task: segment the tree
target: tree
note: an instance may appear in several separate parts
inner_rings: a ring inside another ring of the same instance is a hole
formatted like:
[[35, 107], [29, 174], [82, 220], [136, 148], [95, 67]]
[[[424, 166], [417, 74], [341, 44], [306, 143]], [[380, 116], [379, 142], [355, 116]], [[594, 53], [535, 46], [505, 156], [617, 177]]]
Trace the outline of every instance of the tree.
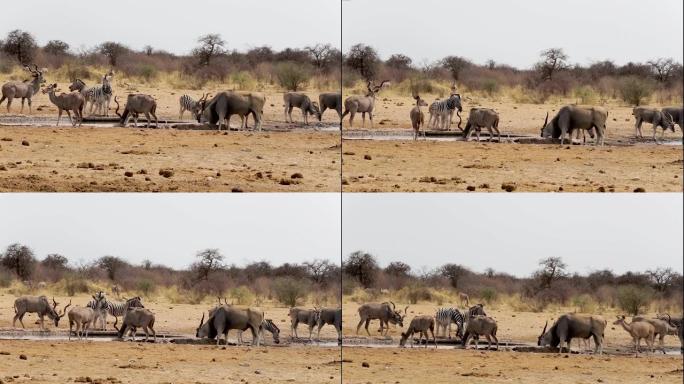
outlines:
[[331, 263], [327, 260], [321, 260], [317, 259], [310, 262], [305, 262], [304, 264], [306, 267], [309, 275], [314, 282], [315, 283], [321, 285], [326, 285], [329, 279], [335, 274], [337, 267]]
[[6, 250], [0, 259], [0, 264], [7, 269], [13, 271], [21, 280], [30, 280], [34, 272], [36, 261], [33, 251], [29, 247], [16, 243], [15, 243], [8, 246]]
[[100, 268], [104, 270], [107, 274], [107, 276], [110, 280], [115, 281], [119, 275], [119, 273], [123, 268], [128, 266], [129, 264], [120, 258], [115, 256], [104, 256], [96, 261], [95, 265]]
[[372, 47], [361, 44], [356, 44], [350, 48], [349, 53], [347, 54], [345, 62], [348, 67], [358, 72], [366, 81], [370, 81], [374, 80], [380, 61], [377, 52]]
[[547, 289], [551, 287], [552, 283], [564, 276], [566, 276], [566, 264], [558, 257], [550, 257], [540, 261], [539, 264], [541, 268], [533, 274], [538, 283], [540, 288]]
[[308, 286], [304, 281], [288, 277], [281, 277], [273, 281], [273, 290], [278, 301], [290, 307], [295, 307], [301, 299], [305, 298], [308, 291]]
[[412, 63], [412, 59], [406, 55], [400, 54], [392, 54], [385, 63], [389, 67], [402, 70], [407, 70], [411, 68]]
[[274, 61], [275, 54], [270, 46], [263, 46], [261, 47], [256, 47], [249, 50], [244, 54], [247, 60], [251, 65], [255, 65], [264, 62]]
[[458, 81], [463, 70], [468, 67], [472, 65], [472, 63], [466, 59], [461, 57], [455, 56], [448, 56], [441, 60], [441, 66], [449, 71], [453, 81]]
[[150, 45], [145, 45], [143, 48], [143, 53], [144, 51], [145, 55], [150, 56], [154, 53], [154, 50], [152, 46]]
[[535, 66], [535, 68], [539, 74], [542, 80], [552, 80], [554, 75], [558, 72], [568, 68], [568, 65], [566, 61], [568, 57], [561, 48], [551, 48], [545, 50], [540, 53], [541, 60]]
[[314, 46], [309, 46], [304, 49], [308, 52], [311, 58], [311, 61], [316, 68], [320, 71], [327, 70], [334, 61], [339, 59], [340, 51], [334, 48], [333, 48], [331, 44], [317, 44]]
[[253, 280], [259, 277], [270, 277], [272, 274], [273, 268], [269, 262], [265, 261], [260, 261], [258, 262], [254, 262], [249, 264], [245, 266], [244, 270], [244, 274], [246, 275], [249, 280]]
[[386, 268], [385, 266], [384, 272], [389, 275], [393, 277], [406, 277], [410, 275], [411, 268], [408, 264], [398, 261], [389, 263]]
[[673, 284], [679, 275], [670, 268], [658, 268], [654, 270], [647, 270], [646, 272], [649, 276], [655, 290], [658, 292], [662, 293], [668, 290]]
[[49, 254], [41, 261], [41, 265], [47, 268], [55, 270], [63, 270], [67, 269], [68, 260], [65, 256], [58, 254]]
[[310, 71], [303, 65], [292, 62], [284, 62], [278, 64], [276, 68], [276, 75], [281, 86], [287, 90], [296, 91], [300, 90], [308, 81]]
[[439, 269], [439, 273], [443, 276], [449, 280], [450, 284], [454, 289], [458, 289], [459, 283], [462, 277], [466, 275], [472, 273], [465, 267], [453, 263], [449, 263], [444, 265]]
[[199, 260], [191, 265], [191, 271], [193, 271], [198, 281], [207, 280], [210, 274], [223, 268], [223, 264], [224, 256], [220, 253], [218, 249], [206, 249], [196, 254], [196, 258]]
[[619, 81], [618, 88], [621, 98], [626, 102], [636, 106], [642, 105], [653, 93], [653, 86], [649, 83], [654, 81], [652, 80], [642, 79], [635, 76], [629, 76]]
[[646, 62], [651, 66], [655, 77], [658, 82], [664, 83], [668, 81], [673, 75], [677, 68], [677, 65], [672, 58], [664, 59], [666, 58], [659, 58], [659, 59]]
[[51, 40], [42, 48], [46, 53], [57, 56], [63, 56], [67, 55], [70, 47], [68, 43], [60, 40]]
[[7, 54], [11, 56], [15, 56], [20, 63], [24, 65], [28, 65], [31, 64], [34, 58], [36, 50], [38, 46], [34, 38], [30, 33], [18, 29], [9, 32], [2, 46], [2, 50]]
[[635, 316], [643, 312], [652, 298], [652, 293], [649, 287], [645, 287], [641, 288], [633, 285], [626, 285], [618, 288], [617, 296], [619, 307], [631, 315]]
[[208, 66], [213, 58], [224, 53], [225, 53], [225, 41], [221, 38], [220, 34], [206, 34], [198, 38], [197, 41], [200, 45], [193, 49], [192, 53], [198, 60], [200, 66]]
[[116, 42], [109, 41], [101, 44], [98, 48], [98, 52], [103, 55], [107, 58], [111, 66], [116, 66], [118, 60], [122, 55], [128, 51], [128, 48], [121, 44]]
[[373, 285], [379, 268], [374, 256], [368, 253], [361, 251], [355, 251], [349, 255], [346, 261], [344, 262], [343, 267], [344, 272], [351, 277], [356, 279], [363, 287], [367, 288]]

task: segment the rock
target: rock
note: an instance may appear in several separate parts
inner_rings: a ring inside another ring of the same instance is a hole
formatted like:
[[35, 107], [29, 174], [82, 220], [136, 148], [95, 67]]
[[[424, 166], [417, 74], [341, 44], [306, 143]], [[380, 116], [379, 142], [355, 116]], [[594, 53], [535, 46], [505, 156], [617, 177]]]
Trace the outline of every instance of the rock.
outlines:
[[633, 192], [638, 193], [643, 193], [647, 191], [645, 189], [641, 187], [636, 187], [638, 188], [635, 188]]
[[168, 178], [172, 177], [174, 175], [174, 171], [171, 169], [160, 169], [159, 171], [159, 175], [164, 176], [162, 177]]
[[129, 171], [126, 171], [124, 174], [125, 177], [133, 177], [133, 172]]
[[27, 140], [23, 140], [21, 144], [24, 146], [28, 146], [30, 145], [28, 141]]
[[231, 192], [236, 193], [240, 193], [244, 191], [239, 187], [233, 187], [231, 190]]
[[474, 186], [468, 186], [466, 187], [467, 191], [471, 191], [471, 192], [476, 190], [476, 187]]
[[291, 175], [291, 179], [302, 179], [303, 177], [302, 173], [296, 172]]
[[364, 361], [363, 363], [362, 361], [362, 367], [367, 368], [371, 367], [370, 366], [369, 363]]
[[513, 183], [502, 183], [501, 188], [501, 189], [506, 191], [507, 192], [512, 192], [516, 190], [517, 186]]
[[27, 360], [27, 356], [24, 354], [20, 354], [19, 357], [19, 359], [23, 360]]
[[372, 159], [371, 155], [366, 154], [365, 156], [364, 154], [364, 159], [367, 160], [372, 160]]

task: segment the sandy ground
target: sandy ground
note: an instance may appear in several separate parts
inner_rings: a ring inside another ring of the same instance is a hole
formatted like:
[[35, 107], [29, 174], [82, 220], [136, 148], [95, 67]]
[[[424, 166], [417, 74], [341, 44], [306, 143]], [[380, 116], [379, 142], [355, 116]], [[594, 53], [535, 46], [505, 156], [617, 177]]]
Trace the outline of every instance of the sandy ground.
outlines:
[[[634, 121], [629, 107], [608, 104], [609, 116], [606, 147], [545, 145], [539, 144], [485, 143], [455, 141], [369, 140], [343, 140], [343, 187], [345, 191], [368, 192], [413, 191], [501, 191], [502, 184], [513, 185], [516, 191], [632, 191], [639, 187], [649, 192], [662, 191], [682, 191], [682, 147], [677, 145], [654, 145], [651, 139], [634, 140]], [[466, 97], [463, 104], [463, 127], [471, 107], [485, 106], [496, 109], [501, 116], [500, 129], [504, 137], [508, 134], [538, 136], [547, 111], [552, 116], [563, 104], [549, 104], [541, 105], [470, 99]], [[377, 98], [374, 121], [376, 130], [397, 131], [410, 129], [409, 112], [413, 105], [409, 97], [385, 96], [381, 95]], [[357, 116], [354, 127], [350, 132], [348, 118], [344, 119], [343, 126], [348, 135], [361, 128], [361, 118]], [[683, 139], [678, 127], [676, 133], [668, 132], [665, 136], [666, 140], [675, 141]], [[653, 134], [650, 125], [645, 123], [642, 129], [645, 135]], [[435, 97], [425, 96], [425, 100], [432, 101]], [[366, 129], [371, 128], [367, 120]]]
[[[554, 379], [568, 383], [681, 383], [683, 379], [681, 356], [653, 357], [617, 357], [578, 355], [538, 354], [497, 351], [452, 350], [416, 349], [399, 349], [343, 348], [342, 383], [452, 383], [456, 382], [479, 383], [539, 383]], [[368, 368], [361, 366], [364, 362], [368, 364]]]
[[[390, 342], [398, 347], [376, 348], [354, 346], [343, 348], [343, 383], [406, 383], [440, 383], [463, 379], [476, 383], [518, 382], [522, 383], [537, 382], [559, 374], [566, 381], [573, 383], [619, 382], [632, 383], [642, 383], [654, 380], [665, 383], [682, 382], [682, 356], [643, 355], [636, 359], [632, 356], [605, 355], [601, 356], [547, 353], [532, 353], [501, 351], [480, 351], [456, 349], [412, 348], [398, 348], [401, 330], [397, 327], [391, 327], [389, 332]], [[497, 336], [503, 346], [507, 342], [535, 343], [547, 319], [551, 324], [560, 314], [572, 311], [570, 307], [541, 313], [519, 312], [503, 307], [494, 309], [485, 306], [486, 313], [497, 320], [499, 327]], [[358, 337], [355, 332], [359, 318], [357, 312], [358, 304], [349, 301], [343, 305], [343, 331], [346, 345], [358, 345], [388, 342], [386, 338], [378, 336], [378, 321], [372, 322], [369, 327], [372, 337], [368, 338], [362, 326]], [[609, 323], [605, 335], [605, 348], [613, 348], [625, 353], [631, 349], [631, 338], [621, 327], [612, 325], [616, 312], [602, 313]], [[409, 307], [403, 330], [415, 315], [433, 315], [438, 306], [434, 304], [422, 303]], [[679, 340], [674, 336], [667, 336], [664, 343], [668, 347], [679, 347]], [[397, 306], [403, 309], [407, 304], [396, 302]], [[365, 361], [370, 367], [361, 366]]]
[[[59, 191], [64, 192], [109, 191], [139, 192], [146, 191], [170, 191], [189, 192], [238, 191], [284, 192], [299, 191], [324, 192], [339, 191], [339, 133], [280, 132], [258, 133], [240, 132], [220, 133], [216, 131], [180, 131], [165, 129], [0, 127], [0, 191]], [[161, 169], [171, 169], [173, 174], [170, 178], [159, 174]]]
[[[140, 192], [147, 191], [212, 192], [216, 191], [277, 192], [334, 192], [340, 190], [339, 132], [308, 129], [296, 129], [290, 132], [229, 132], [159, 129], [92, 127], [71, 128], [65, 115], [60, 127], [0, 126], [0, 191], [61, 191], [65, 192], [104, 191]], [[198, 98], [202, 93], [195, 91], [131, 87], [129, 91], [152, 94], [158, 101], [159, 120], [178, 119], [178, 99], [184, 92]], [[302, 128], [302, 117], [298, 109], [292, 111], [296, 124], [285, 124], [282, 103], [282, 92], [266, 92], [267, 100], [264, 112], [264, 123], [281, 128]], [[56, 109], [42, 93], [33, 99], [33, 116], [57, 116]], [[339, 121], [335, 111], [325, 111], [323, 122], [329, 124]], [[158, 174], [161, 169], [173, 169], [173, 176], [167, 178]], [[11, 111], [12, 115], [19, 114], [19, 105], [15, 99]], [[115, 95], [123, 96], [126, 90], [115, 86]], [[4, 103], [0, 108], [0, 117], [7, 115]], [[310, 97], [317, 101], [318, 92], [311, 92]], [[240, 120], [233, 116], [232, 123], [236, 127]], [[184, 118], [189, 121], [191, 113], [185, 112]], [[68, 84], [59, 84], [64, 91]], [[114, 102], [109, 113], [114, 114]]]
[[130, 342], [66, 342], [12, 341], [0, 340], [0, 383], [46, 383], [89, 382], [106, 384], [125, 383], [262, 383], [269, 382], [340, 383], [340, 350], [336, 348], [289, 347], [231, 347], [221, 350], [211, 346], [160, 344], [156, 345]]

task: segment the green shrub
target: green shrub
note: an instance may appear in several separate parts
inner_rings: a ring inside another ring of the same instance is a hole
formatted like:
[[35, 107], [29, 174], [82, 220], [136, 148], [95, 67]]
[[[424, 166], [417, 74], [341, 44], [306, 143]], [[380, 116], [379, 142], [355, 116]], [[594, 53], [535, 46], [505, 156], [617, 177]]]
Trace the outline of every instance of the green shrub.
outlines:
[[653, 293], [652, 289], [644, 287], [638, 287], [633, 285], [629, 285], [618, 288], [617, 297], [619, 307], [630, 315], [637, 315], [646, 311], [647, 308], [653, 297]]
[[154, 282], [150, 280], [144, 279], [146, 280], [142, 280], [137, 283], [137, 289], [142, 295], [146, 297], [148, 296], [156, 290], [156, 286]]
[[573, 94], [580, 104], [595, 104], [598, 99], [598, 94], [592, 87], [588, 86], [581, 86], [573, 89]]
[[272, 286], [276, 299], [283, 304], [292, 307], [296, 306], [298, 302], [302, 301], [307, 296], [308, 286], [303, 280], [289, 277], [277, 278], [273, 283]]
[[584, 294], [573, 297], [572, 302], [573, 307], [575, 307], [576, 311], [584, 313], [594, 313], [597, 308], [597, 304], [595, 300], [591, 296], [587, 294]]
[[487, 304], [491, 304], [496, 301], [498, 297], [498, 293], [495, 289], [488, 287], [484, 287], [486, 288], [481, 289], [479, 293], [480, 298]]
[[256, 85], [256, 81], [250, 73], [246, 71], [240, 71], [235, 73], [231, 77], [231, 82], [235, 85], [238, 90], [247, 90], [254, 89]]
[[76, 274], [71, 274], [64, 279], [64, 290], [66, 291], [67, 295], [71, 297], [78, 293], [86, 293], [90, 292], [90, 287], [87, 281], [83, 278]]
[[291, 62], [284, 62], [276, 65], [276, 76], [280, 85], [287, 90], [294, 91], [300, 90], [305, 86], [309, 79], [310, 70], [304, 65]]
[[482, 88], [485, 93], [490, 97], [492, 97], [497, 93], [498, 93], [500, 87], [499, 86], [498, 82], [494, 79], [485, 79], [482, 84]]
[[647, 101], [649, 97], [653, 94], [654, 90], [651, 82], [635, 77], [628, 77], [620, 80], [618, 87], [622, 100], [632, 105], [638, 106]]
[[139, 69], [139, 73], [142, 78], [147, 82], [149, 82], [157, 78], [158, 73], [157, 68], [148, 64], [143, 64]]
[[1, 268], [0, 273], [0, 288], [7, 288], [11, 286], [12, 282], [12, 274], [9, 272]]
[[243, 286], [232, 288], [229, 292], [229, 296], [239, 305], [250, 305], [254, 302], [255, 296], [247, 287]]

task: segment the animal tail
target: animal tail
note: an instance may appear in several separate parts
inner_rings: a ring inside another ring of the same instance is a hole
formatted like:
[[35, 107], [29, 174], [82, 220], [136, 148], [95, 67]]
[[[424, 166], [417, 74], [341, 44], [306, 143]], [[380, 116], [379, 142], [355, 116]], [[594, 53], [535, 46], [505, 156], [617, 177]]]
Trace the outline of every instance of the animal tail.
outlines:
[[463, 136], [466, 137], [472, 128], [472, 125], [470, 121], [468, 120], [464, 129], [463, 130]]

